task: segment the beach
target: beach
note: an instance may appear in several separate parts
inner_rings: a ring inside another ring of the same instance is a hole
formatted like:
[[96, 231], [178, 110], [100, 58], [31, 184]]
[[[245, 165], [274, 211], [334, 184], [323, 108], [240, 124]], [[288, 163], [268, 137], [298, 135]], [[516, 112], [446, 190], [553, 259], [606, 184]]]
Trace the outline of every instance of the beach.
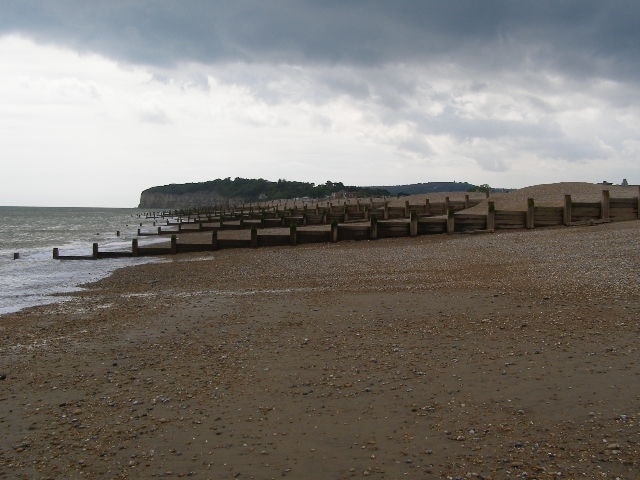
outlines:
[[0, 442], [0, 477], [5, 478], [353, 478], [475, 478], [480, 479], [637, 478], [640, 454], [640, 314], [640, 221], [481, 234], [446, 235], [177, 255], [160, 262], [121, 269], [62, 303], [26, 309], [0, 317], [0, 423], [4, 434]]

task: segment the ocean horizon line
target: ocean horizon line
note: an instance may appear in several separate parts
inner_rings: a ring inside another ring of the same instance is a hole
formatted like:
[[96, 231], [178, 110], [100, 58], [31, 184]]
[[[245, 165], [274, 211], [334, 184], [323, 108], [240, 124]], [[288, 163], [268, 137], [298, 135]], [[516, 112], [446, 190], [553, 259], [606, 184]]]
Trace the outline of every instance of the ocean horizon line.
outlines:
[[66, 205], [62, 206], [44, 205], [0, 205], [0, 208], [40, 208], [63, 209], [110, 209], [133, 210], [146, 210], [136, 206], [134, 207], [124, 207], [102, 206], [88, 206]]

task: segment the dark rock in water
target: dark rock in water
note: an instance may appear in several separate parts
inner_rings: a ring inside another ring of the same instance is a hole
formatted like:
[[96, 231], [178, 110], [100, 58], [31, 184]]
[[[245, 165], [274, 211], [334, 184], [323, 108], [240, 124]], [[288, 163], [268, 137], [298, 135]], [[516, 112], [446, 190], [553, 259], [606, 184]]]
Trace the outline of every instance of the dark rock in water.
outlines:
[[7, 378], [6, 375], [7, 374], [1, 373], [0, 376], [0, 380], [5, 380]]

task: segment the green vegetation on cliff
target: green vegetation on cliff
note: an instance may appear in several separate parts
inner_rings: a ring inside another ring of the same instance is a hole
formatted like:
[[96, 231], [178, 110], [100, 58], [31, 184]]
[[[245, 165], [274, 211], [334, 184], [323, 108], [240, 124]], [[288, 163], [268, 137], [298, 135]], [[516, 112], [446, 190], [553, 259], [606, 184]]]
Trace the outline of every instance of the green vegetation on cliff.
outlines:
[[382, 186], [376, 188], [382, 188], [388, 190], [393, 195], [409, 195], [439, 192], [471, 191], [470, 190], [476, 187], [468, 182], [453, 182], [432, 182], [390, 186]]
[[276, 182], [261, 179], [247, 179], [238, 177], [233, 180], [229, 177], [224, 179], [219, 179], [197, 183], [175, 184], [151, 187], [144, 192], [148, 193], [177, 195], [201, 193], [214, 193], [221, 197], [229, 199], [241, 199], [245, 201], [255, 201], [263, 199], [286, 199], [306, 197], [313, 198], [323, 198], [339, 192], [345, 192], [351, 195], [364, 197], [389, 195], [388, 191], [383, 188], [346, 186], [342, 183], [328, 181], [324, 184], [317, 185], [313, 183], [292, 181], [281, 179]]

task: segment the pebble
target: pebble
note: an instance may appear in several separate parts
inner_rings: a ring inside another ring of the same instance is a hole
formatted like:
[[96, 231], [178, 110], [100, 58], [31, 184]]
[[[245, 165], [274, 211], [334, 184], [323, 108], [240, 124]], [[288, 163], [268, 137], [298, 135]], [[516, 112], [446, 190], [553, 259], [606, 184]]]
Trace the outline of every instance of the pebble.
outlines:
[[[387, 396], [397, 395], [398, 400], [394, 403], [393, 399], [388, 402], [389, 408], [383, 415], [388, 415], [388, 419], [380, 419], [380, 432], [379, 435], [380, 450], [378, 452], [374, 465], [384, 465], [385, 469], [388, 467], [388, 478], [399, 477], [399, 472], [408, 470], [411, 468], [402, 463], [403, 457], [398, 455], [398, 450], [389, 450], [392, 441], [394, 446], [401, 442], [401, 435], [404, 431], [410, 431], [414, 425], [402, 425], [398, 422], [398, 431], [385, 430], [385, 424], [392, 423], [398, 418], [412, 422], [423, 422], [422, 425], [416, 423], [416, 432], [419, 427], [428, 425], [434, 432], [441, 432], [446, 427], [455, 432], [463, 433], [475, 441], [476, 436], [481, 438], [475, 443], [482, 444], [482, 450], [476, 451], [462, 445], [449, 442], [448, 444], [438, 444], [437, 455], [433, 455], [433, 450], [425, 450], [426, 447], [433, 446], [434, 441], [421, 442], [419, 439], [406, 441], [407, 455], [415, 455], [414, 463], [423, 463], [424, 457], [415, 454], [420, 451], [432, 456], [427, 458], [434, 463], [429, 467], [433, 469], [433, 478], [443, 478], [439, 474], [445, 462], [460, 461], [460, 464], [465, 461], [469, 466], [474, 462], [486, 461], [483, 467], [471, 467], [483, 471], [489, 478], [508, 478], [505, 473], [510, 467], [519, 468], [518, 472], [514, 472], [512, 478], [517, 475], [518, 479], [525, 470], [532, 476], [532, 472], [536, 470], [531, 466], [535, 463], [548, 469], [540, 471], [538, 479], [552, 475], [552, 468], [554, 471], [561, 466], [577, 464], [577, 459], [571, 460], [571, 455], [593, 454], [610, 462], [609, 465], [618, 461], [618, 458], [613, 456], [621, 453], [625, 455], [620, 459], [619, 465], [622, 470], [622, 461], [636, 458], [637, 446], [627, 441], [627, 433], [622, 431], [623, 426], [625, 431], [635, 427], [638, 416], [634, 412], [627, 412], [629, 416], [616, 416], [621, 410], [613, 411], [600, 403], [595, 402], [589, 406], [586, 400], [581, 406], [586, 412], [588, 407], [602, 413], [598, 413], [598, 420], [601, 418], [602, 425], [580, 423], [581, 420], [576, 420], [574, 428], [569, 429], [566, 422], [560, 422], [559, 427], [550, 424], [529, 424], [528, 417], [523, 417], [524, 411], [496, 404], [496, 409], [500, 409], [498, 413], [494, 413], [492, 405], [480, 408], [480, 400], [473, 401], [471, 396], [468, 400], [465, 397], [467, 390], [460, 391], [456, 397], [456, 403], [449, 406], [443, 403], [447, 401], [439, 398], [434, 393], [431, 398], [423, 395], [425, 391], [419, 381], [425, 377], [415, 378], [412, 375], [419, 368], [428, 373], [426, 378], [430, 382], [433, 380], [435, 386], [440, 379], [451, 383], [450, 377], [445, 377], [440, 373], [440, 365], [434, 359], [438, 359], [438, 349], [430, 339], [433, 337], [438, 341], [448, 342], [449, 340], [439, 332], [437, 327], [426, 321], [431, 314], [420, 313], [419, 324], [416, 322], [418, 336], [424, 336], [424, 350], [415, 349], [415, 355], [407, 355], [401, 362], [394, 364], [397, 354], [390, 355], [387, 345], [392, 342], [400, 344], [403, 352], [414, 352], [408, 339], [406, 344], [404, 341], [410, 337], [390, 327], [380, 333], [388, 335], [389, 339], [383, 338], [380, 343], [381, 348], [371, 347], [368, 352], [366, 341], [363, 341], [363, 349], [357, 355], [349, 350], [349, 342], [345, 333], [344, 341], [338, 336], [331, 338], [331, 342], [338, 346], [334, 350], [339, 356], [339, 361], [326, 360], [322, 352], [330, 342], [323, 337], [329, 333], [316, 334], [314, 327], [305, 323], [302, 324], [304, 328], [309, 328], [308, 337], [301, 335], [300, 326], [291, 327], [297, 329], [293, 340], [294, 343], [304, 338], [312, 338], [314, 340], [309, 342], [308, 352], [313, 356], [304, 357], [318, 371], [296, 368], [290, 374], [305, 377], [295, 383], [302, 384], [310, 380], [317, 393], [313, 396], [322, 399], [324, 409], [326, 403], [326, 410], [318, 410], [319, 403], [315, 403], [310, 399], [299, 403], [300, 406], [309, 406], [309, 410], [305, 411], [306, 419], [316, 415], [321, 421], [328, 420], [320, 428], [327, 428], [319, 433], [326, 436], [333, 420], [329, 419], [329, 414], [336, 417], [335, 424], [339, 426], [339, 430], [353, 428], [354, 433], [359, 431], [356, 421], [362, 421], [364, 431], [378, 419], [373, 419], [370, 415], [381, 411], [376, 411], [377, 402], [385, 402]], [[51, 467], [56, 465], [52, 458], [57, 453], [59, 459], [64, 449], [70, 465], [81, 456], [79, 449], [95, 447], [95, 445], [101, 443], [104, 445], [104, 460], [111, 461], [110, 455], [123, 455], [116, 453], [121, 445], [124, 449], [139, 443], [142, 446], [155, 436], [161, 438], [160, 434], [166, 435], [183, 430], [191, 431], [190, 421], [197, 415], [202, 417], [203, 428], [195, 427], [201, 437], [198, 437], [198, 441], [208, 437], [212, 445], [204, 450], [204, 454], [209, 450], [210, 459], [198, 458], [202, 460], [214, 460], [220, 451], [215, 449], [229, 448], [233, 454], [234, 445], [243, 440], [253, 446], [263, 444], [267, 430], [277, 423], [275, 419], [270, 424], [265, 418], [261, 424], [255, 419], [249, 430], [243, 430], [239, 419], [227, 420], [227, 415], [233, 412], [229, 411], [219, 410], [219, 414], [224, 415], [226, 429], [224, 435], [231, 437], [231, 432], [236, 436], [227, 442], [216, 436], [213, 431], [207, 432], [206, 425], [213, 425], [214, 416], [218, 412], [216, 408], [205, 411], [204, 406], [217, 405], [216, 401], [208, 403], [210, 398], [219, 398], [221, 406], [225, 405], [225, 394], [229, 400], [238, 393], [236, 391], [249, 391], [249, 382], [255, 381], [259, 387], [269, 388], [266, 383], [260, 383], [261, 380], [255, 377], [261, 374], [258, 368], [252, 372], [250, 362], [246, 360], [254, 357], [259, 358], [258, 348], [267, 345], [267, 354], [270, 347], [259, 339], [251, 339], [237, 349], [237, 351], [226, 351], [221, 339], [218, 350], [217, 341], [209, 341], [212, 345], [202, 349], [202, 358], [210, 361], [202, 363], [204, 366], [202, 371], [197, 370], [198, 376], [196, 378], [203, 381], [199, 384], [196, 382], [188, 383], [193, 378], [189, 367], [185, 368], [185, 377], [172, 371], [171, 362], [181, 367], [182, 357], [168, 357], [171, 361], [169, 362], [148, 358], [149, 363], [143, 367], [148, 372], [145, 375], [154, 375], [154, 379], [159, 386], [157, 388], [154, 385], [145, 388], [142, 383], [143, 374], [129, 373], [119, 377], [116, 368], [113, 375], [120, 382], [121, 388], [114, 388], [110, 383], [105, 388], [108, 388], [113, 402], [110, 403], [118, 408], [115, 410], [109, 409], [108, 414], [119, 423], [115, 427], [117, 429], [115, 432], [99, 432], [98, 437], [83, 444], [71, 445], [69, 432], [75, 437], [77, 435], [76, 430], [71, 431], [68, 418], [74, 415], [82, 420], [82, 423], [90, 424], [90, 428], [95, 430], [87, 430], [87, 434], [83, 434], [83, 440], [91, 438], [88, 433], [98, 433], [96, 426], [100, 426], [103, 419], [102, 413], [105, 410], [98, 408], [98, 402], [94, 402], [89, 395], [78, 395], [76, 387], [86, 389], [83, 393], [93, 390], [95, 377], [84, 377], [74, 374], [61, 376], [55, 375], [56, 370], [46, 381], [53, 381], [59, 384], [60, 389], [57, 394], [50, 397], [48, 405], [44, 402], [40, 404], [44, 408], [37, 418], [41, 431], [53, 432], [56, 429], [59, 431], [54, 437], [53, 435], [45, 440], [51, 440], [45, 444], [41, 437], [36, 436], [40, 434], [30, 432], [29, 435], [33, 435], [30, 439], [34, 446], [29, 449], [33, 450], [33, 456], [38, 450], [51, 458], [43, 460], [43, 465]], [[504, 356], [489, 350], [490, 346], [480, 347], [487, 350], [487, 354], [481, 355], [475, 349], [463, 352], [457, 348], [455, 354], [459, 360], [455, 368], [465, 368], [466, 362], [477, 355], [479, 360], [478, 370], [486, 365], [494, 370], [487, 370], [487, 380], [489, 377], [488, 374], [497, 374], [498, 384], [509, 380], [502, 380], [505, 377], [499, 377], [500, 369], [509, 367], [509, 372], [519, 376], [513, 382], [527, 382], [522, 371], [530, 366], [526, 362], [537, 362], [530, 365], [533, 368], [550, 368], [556, 351], [559, 351], [567, 345], [573, 354], [575, 344], [575, 351], [580, 352], [577, 337], [560, 338], [564, 342], [561, 346], [550, 343], [544, 344], [543, 341], [540, 348], [544, 347], [545, 357], [549, 355], [549, 358], [533, 357], [533, 355], [519, 361], [516, 366], [511, 362], [505, 363]], [[364, 385], [372, 385], [363, 389], [366, 391], [371, 391], [372, 386], [376, 395], [360, 396], [368, 401], [362, 403], [362, 408], [358, 408], [357, 419], [345, 410], [338, 412], [336, 407], [340, 405], [337, 399], [335, 405], [332, 404], [335, 398], [326, 397], [327, 391], [330, 390], [317, 381], [313, 383], [314, 375], [316, 380], [320, 378], [319, 372], [324, 372], [323, 368], [332, 373], [336, 374], [335, 385], [348, 383], [353, 389], [352, 392], [362, 392]], [[550, 342], [558, 329], [561, 336], [566, 334], [571, 325], [569, 317], [566, 327], [559, 322], [549, 326], [549, 331], [555, 332], [549, 335], [535, 333], [537, 328], [543, 328], [542, 322], [547, 320], [544, 317], [548, 312], [542, 310], [547, 307], [540, 307], [540, 312], [534, 314], [524, 313], [532, 318], [528, 318], [530, 327], [525, 331], [518, 330], [517, 335], [529, 335], [533, 343], [541, 338], [549, 339]], [[195, 439], [192, 447], [179, 444], [182, 442], [179, 437], [167, 439], [164, 445], [160, 439], [158, 444], [158, 454], [150, 463], [155, 463], [157, 473], [163, 472], [166, 468], [181, 468], [179, 465], [166, 465], [166, 445], [173, 445], [185, 451], [184, 463], [192, 454], [197, 453], [196, 445], [199, 445]], [[507, 336], [511, 333], [509, 325], [503, 314], [507, 312], [495, 308], [495, 319], [485, 322], [481, 326], [479, 321], [477, 327], [469, 327], [474, 333], [479, 333], [481, 327], [486, 332], [497, 332], [496, 335], [505, 335], [505, 340], [513, 340]], [[137, 398], [144, 398], [146, 403], [156, 405], [155, 412], [159, 418], [150, 415], [148, 418], [142, 419], [138, 416], [130, 417], [128, 412], [145, 410], [141, 409], [131, 409], [129, 402]], [[436, 407], [425, 407], [425, 410], [431, 412], [429, 417], [412, 417], [410, 420], [402, 416], [409, 402], [432, 402]], [[298, 432], [287, 430], [286, 421], [291, 416], [293, 418], [295, 412], [276, 412], [274, 415], [280, 415], [282, 422], [278, 424], [286, 435], [287, 432], [291, 436], [286, 439], [293, 443], [301, 438], [301, 446], [297, 447], [304, 454], [309, 443], [304, 441], [310, 437], [294, 437]], [[586, 438], [585, 431], [578, 431], [580, 428], [590, 428], [593, 433], [593, 429], [602, 428], [602, 435], [606, 438], [614, 438], [617, 441], [603, 445], [600, 441], [595, 447], [587, 442], [578, 441], [579, 436]], [[182, 352], [178, 350], [183, 347], [196, 355], [199, 353], [199, 348], [204, 346], [204, 341], [195, 337], [187, 338], [184, 344], [175, 344], [176, 355]], [[225, 378], [227, 371], [222, 367], [220, 372], [207, 368], [216, 362], [219, 354], [228, 353], [227, 364], [231, 364], [239, 373], [229, 372], [229, 376]], [[242, 315], [233, 315], [226, 321], [229, 324], [229, 332], [222, 337], [231, 339], [234, 335], [239, 335]], [[499, 453], [501, 449], [510, 450], [510, 448], [527, 448], [526, 454], [522, 450], [516, 453], [522, 454], [522, 461], [511, 458], [503, 464], [497, 464], [495, 460], [510, 455], [510, 453]], [[275, 461], [283, 444], [278, 444], [280, 437], [274, 440], [273, 447], [268, 447], [274, 459], [273, 465], [283, 465]], [[363, 475], [368, 471], [373, 476], [381, 475], [377, 469], [362, 470], [366, 465], [351, 463], [359, 468], [350, 470], [356, 474], [359, 472]], [[34, 402], [42, 402], [39, 398], [44, 398], [46, 388], [52, 388], [42, 379], [33, 380], [42, 384], [41, 396], [33, 396]], [[176, 413], [179, 405], [182, 408], [183, 402], [189, 401], [190, 404], [184, 404], [186, 422], [178, 421]], [[468, 407], [465, 407], [470, 412], [470, 417], [462, 414], [458, 408], [460, 401], [466, 401]], [[15, 375], [12, 374], [11, 385], [14, 381], [26, 381], [24, 379], [27, 376], [16, 370]], [[9, 460], [16, 464], [32, 453], [24, 456], [13, 453], [11, 450], [9, 454], [14, 456]], [[599, 268], [592, 268], [596, 280], [595, 286], [605, 284], [608, 277], [598, 284], [597, 275], [603, 271]], [[626, 339], [621, 338], [616, 346], [618, 352], [624, 352]], [[414, 388], [415, 394], [405, 396], [412, 400], [404, 400], [407, 384]], [[522, 243], [524, 250], [537, 249], [540, 247], [534, 243]], [[415, 255], [402, 255], [394, 258], [401, 263], [405, 262], [404, 256], [414, 261]], [[546, 459], [546, 451], [558, 453], [558, 460]], [[57, 414], [48, 422], [45, 417], [47, 408]], [[264, 477], [278, 476], [282, 467], [277, 470], [266, 472]], [[575, 478], [576, 472], [569, 469], [564, 473], [565, 478]], [[257, 460], [252, 460], [249, 454], [243, 460], [265, 463], [266, 457], [262, 457]], [[228, 467], [228, 474], [231, 475], [239, 465], [230, 463]], [[585, 270], [586, 273], [578, 272], [577, 274], [582, 279], [589, 277], [591, 270]], [[158, 354], [173, 353], [170, 350], [163, 351], [161, 345], [153, 348], [158, 350]], [[510, 233], [504, 235], [506, 237], [524, 237], [524, 234]], [[452, 434], [454, 440], [462, 441], [466, 438], [462, 435]], [[87, 461], [86, 474], [88, 475], [93, 467], [92, 462]], [[357, 372], [350, 370], [352, 365], [359, 366], [362, 372], [356, 375]], [[497, 332], [497, 325], [506, 324], [505, 332]], [[316, 251], [311, 248], [303, 250], [305, 255], [312, 255]], [[517, 355], [520, 339], [515, 340], [513, 348]], [[16, 444], [15, 451], [24, 451], [28, 447]], [[260, 318], [256, 318], [256, 331], [261, 332]], [[259, 252], [267, 257], [276, 255], [272, 251]], [[614, 289], [622, 290], [629, 283], [622, 282], [619, 287], [614, 286]], [[59, 414], [64, 413], [68, 416], [66, 422], [62, 423]], [[68, 403], [60, 404], [63, 409], [56, 408], [56, 404], [65, 398]], [[391, 465], [392, 458], [399, 458], [398, 467]], [[57, 471], [49, 474], [53, 477], [57, 475], [61, 479], [64, 475]], [[514, 320], [513, 327], [514, 329], [521, 324], [521, 319]], [[342, 454], [337, 449], [332, 451], [327, 448], [330, 453], [337, 456]], [[546, 232], [527, 233], [527, 235], [547, 235]], [[171, 395], [172, 401], [168, 401], [168, 397], [160, 397], [159, 393]], [[372, 262], [367, 263], [367, 268], [378, 269]], [[8, 399], [17, 413], [16, 401]], [[166, 385], [159, 385], [165, 378], [172, 383]], [[266, 391], [275, 398], [277, 390]], [[430, 247], [429, 254], [431, 254], [431, 249], [438, 250], [437, 243]], [[469, 381], [469, 392], [473, 392], [474, 385]], [[348, 461], [349, 452], [346, 453], [341, 461]], [[550, 282], [555, 283], [558, 277], [550, 276]], [[500, 473], [488, 473], [493, 468], [500, 470]], [[42, 445], [50, 445], [52, 449], [45, 451]], [[459, 454], [453, 452], [463, 452], [464, 457], [453, 458]], [[537, 271], [538, 265], [525, 268]], [[411, 253], [419, 255], [418, 249], [411, 249]], [[371, 452], [358, 453], [367, 458]], [[531, 418], [534, 419], [537, 411], [533, 408]], [[455, 316], [445, 318], [456, 323]], [[160, 366], [167, 366], [167, 373], [160, 369]], [[441, 368], [446, 370], [451, 367], [449, 363]], [[608, 464], [597, 464], [606, 470]], [[29, 362], [37, 362], [37, 359], [26, 358]], [[374, 333], [378, 325], [370, 325]], [[296, 471], [300, 472], [300, 464], [296, 463]], [[495, 248], [500, 249], [500, 243], [496, 241]], [[359, 253], [354, 249], [354, 257], [359, 257]], [[188, 395], [193, 395], [194, 400], [187, 400]], [[140, 425], [153, 428], [146, 431]], [[465, 342], [459, 342], [464, 348], [468, 344]], [[528, 343], [526, 347], [530, 351], [532, 343]], [[534, 441], [542, 442], [534, 448]], [[433, 314], [434, 322], [440, 317]], [[498, 281], [504, 278], [499, 274], [497, 275]], [[590, 357], [587, 360], [592, 361], [598, 357]], [[277, 369], [274, 369], [273, 376], [277, 376]], [[396, 383], [389, 384], [384, 382], [390, 380]], [[453, 242], [460, 242], [459, 238], [454, 238]], [[630, 339], [626, 345], [634, 345]], [[399, 378], [410, 377], [409, 380], [402, 380]], [[305, 429], [309, 435], [316, 434]], [[541, 297], [532, 297], [532, 302]], [[198, 412], [198, 408], [203, 407], [203, 412]], [[497, 422], [506, 422], [504, 427]], [[159, 424], [171, 422], [169, 426]], [[380, 305], [373, 306], [377, 309], [382, 308]], [[293, 456], [287, 461], [294, 462]], [[595, 265], [600, 266], [600, 258]], [[405, 321], [399, 317], [398, 323]], [[352, 425], [352, 427], [342, 427], [342, 425]], [[484, 456], [488, 451], [492, 456]], [[577, 258], [575, 256], [571, 257], [572, 262]], [[455, 414], [460, 413], [460, 416], [456, 419]], [[548, 427], [550, 435], [545, 434]], [[121, 461], [122, 457], [112, 459]], [[401, 370], [394, 376], [396, 369]], [[124, 359], [123, 365], [129, 365]], [[289, 382], [289, 376], [283, 377]], [[513, 248], [520, 248], [518, 243]], [[220, 254], [220, 261], [225, 261]], [[470, 318], [474, 318], [472, 313], [469, 313]], [[140, 359], [147, 356], [140, 354]], [[195, 362], [200, 363], [200, 360], [195, 358]], [[475, 428], [468, 428], [471, 423]], [[334, 433], [338, 440], [339, 433]], [[220, 472], [215, 472], [220, 479]], [[615, 357], [609, 361], [616, 362]], [[562, 451], [557, 447], [563, 445]], [[464, 473], [468, 467], [459, 472]], [[604, 262], [602, 264], [606, 271], [606, 266]], [[380, 320], [380, 328], [384, 328]], [[475, 319], [483, 318], [476, 315]], [[402, 274], [402, 269], [396, 270]], [[554, 303], [557, 297], [554, 293]], [[243, 312], [238, 307], [239, 314]], [[31, 408], [35, 410], [36, 403]], [[371, 411], [366, 410], [371, 405]], [[243, 436], [248, 431], [249, 436]], [[565, 437], [563, 432], [569, 432]], [[123, 460], [121, 465], [127, 465]], [[211, 475], [211, 478], [216, 478], [216, 475]], [[202, 288], [209, 288], [206, 284]], [[460, 378], [467, 378], [464, 374]], [[247, 402], [243, 403], [243, 410]], [[260, 452], [259, 446], [255, 450]], [[395, 305], [389, 304], [392, 309]], [[297, 253], [289, 252], [295, 256]], [[139, 425], [141, 419], [144, 423]], [[528, 339], [521, 340], [525, 343]], [[284, 352], [284, 347], [279, 347]], [[2, 374], [2, 379], [7, 378]], [[209, 417], [212, 412], [217, 412]], [[486, 412], [486, 417], [481, 417]], [[605, 448], [607, 453], [602, 453]], [[396, 384], [402, 384], [396, 388]], [[371, 454], [371, 460], [375, 457]], [[528, 454], [531, 454], [531, 458], [528, 458]], [[451, 254], [456, 255], [454, 250]], [[141, 389], [147, 388], [146, 392]], [[372, 356], [377, 354], [378, 358]], [[217, 457], [219, 460], [223, 455]], [[24, 473], [26, 470], [18, 471]], [[562, 256], [559, 260], [562, 263]], [[508, 265], [505, 268], [512, 268]], [[443, 332], [448, 332], [443, 328]], [[596, 416], [591, 412], [591, 416]], [[182, 336], [179, 341], [182, 342]], [[75, 406], [81, 405], [81, 408]]]

